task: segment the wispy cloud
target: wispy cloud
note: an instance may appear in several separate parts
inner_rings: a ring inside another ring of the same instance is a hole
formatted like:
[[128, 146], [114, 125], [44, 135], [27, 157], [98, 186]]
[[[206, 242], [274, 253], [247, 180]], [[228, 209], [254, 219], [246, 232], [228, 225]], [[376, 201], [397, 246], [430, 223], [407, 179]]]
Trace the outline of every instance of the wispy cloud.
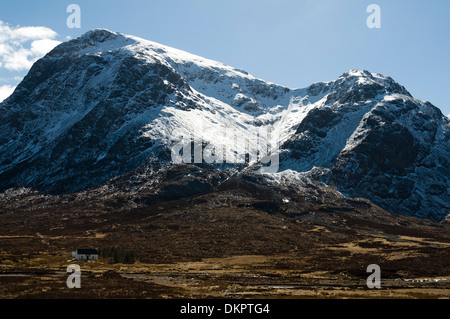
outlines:
[[13, 27], [2, 21], [0, 21], [0, 68], [4, 68], [10, 71], [21, 71], [29, 69], [35, 61], [43, 56], [61, 42], [56, 40], [57, 33], [51, 29], [46, 27], [20, 27], [22, 26]]

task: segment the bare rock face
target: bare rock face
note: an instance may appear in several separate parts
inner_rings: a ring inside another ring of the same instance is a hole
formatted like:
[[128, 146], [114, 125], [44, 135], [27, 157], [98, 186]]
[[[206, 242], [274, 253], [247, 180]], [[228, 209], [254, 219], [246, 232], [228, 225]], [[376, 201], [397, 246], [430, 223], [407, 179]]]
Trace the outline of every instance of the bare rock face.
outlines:
[[[256, 179], [261, 185], [277, 179], [289, 187], [296, 185], [333, 188], [348, 196], [365, 198], [393, 213], [443, 220], [450, 210], [449, 182], [450, 174], [450, 121], [431, 103], [415, 100], [408, 91], [389, 77], [360, 70], [350, 70], [334, 81], [316, 83], [304, 89], [291, 89], [256, 78], [241, 70], [152, 42], [99, 28], [60, 45], [34, 64], [29, 73], [11, 96], [0, 105], [0, 191], [22, 187], [34, 188], [43, 193], [73, 193], [93, 189], [99, 193], [105, 184], [135, 195], [138, 189], [154, 188], [158, 190], [145, 200], [152, 201], [158, 196], [174, 199], [207, 192], [229, 178]], [[251, 145], [256, 143], [261, 128], [272, 131], [279, 144], [280, 165], [278, 173], [262, 174], [243, 168], [256, 167], [261, 163], [179, 166], [171, 162], [170, 148], [181, 139], [194, 136], [208, 144], [233, 146], [232, 137], [247, 138]]]
[[340, 189], [348, 195], [365, 197], [393, 212], [430, 218], [444, 219], [448, 209], [448, 201], [443, 199], [449, 195], [448, 187], [449, 183], [448, 157], [449, 143], [449, 124], [447, 119], [441, 115], [438, 109], [430, 105], [411, 104], [411, 102], [396, 101], [378, 107], [369, 114], [361, 123], [361, 129], [365, 131], [364, 136], [355, 146], [340, 153], [332, 169], [333, 179]]

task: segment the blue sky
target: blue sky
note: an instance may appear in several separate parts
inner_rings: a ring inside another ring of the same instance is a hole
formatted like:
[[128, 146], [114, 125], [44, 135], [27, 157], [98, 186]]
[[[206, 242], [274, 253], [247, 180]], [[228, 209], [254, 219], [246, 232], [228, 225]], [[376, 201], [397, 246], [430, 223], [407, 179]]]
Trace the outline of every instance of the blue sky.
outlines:
[[[28, 60], [33, 61], [53, 41], [66, 41], [68, 36], [74, 38], [93, 28], [104, 28], [141, 37], [193, 53], [243, 69], [262, 79], [291, 87], [304, 87], [318, 81], [334, 80], [349, 69], [363, 69], [391, 76], [410, 91], [414, 97], [429, 101], [440, 108], [444, 114], [450, 114], [450, 100], [448, 92], [450, 88], [450, 0], [398, 0], [392, 1], [366, 0], [229, 0], [225, 1], [207, 0], [136, 0], [120, 1], [50, 0], [36, 1], [2, 0], [0, 6], [0, 21], [11, 29], [16, 30], [20, 27], [46, 27], [39, 30], [47, 34], [41, 39], [35, 38], [19, 44], [19, 48], [27, 48]], [[6, 68], [4, 62], [0, 69], [0, 87], [12, 89], [28, 71], [24, 65], [21, 70]], [[69, 29], [66, 24], [67, 14], [66, 9], [71, 2], [81, 7], [81, 29]], [[369, 29], [365, 23], [369, 15], [366, 11], [367, 6], [373, 3], [381, 7], [381, 29]], [[34, 40], [40, 40], [33, 47], [34, 51], [28, 48]]]

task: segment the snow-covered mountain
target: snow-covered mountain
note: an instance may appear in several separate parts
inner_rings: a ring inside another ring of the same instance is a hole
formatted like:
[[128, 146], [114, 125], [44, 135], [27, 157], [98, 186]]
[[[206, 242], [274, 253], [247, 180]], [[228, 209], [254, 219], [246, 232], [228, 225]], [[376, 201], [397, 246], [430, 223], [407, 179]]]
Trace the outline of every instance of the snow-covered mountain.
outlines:
[[[250, 157], [246, 173], [257, 174], [266, 182], [298, 183], [300, 179], [318, 180], [336, 188], [345, 195], [364, 197], [394, 213], [441, 219], [449, 213], [450, 203], [449, 188], [450, 120], [432, 105], [415, 99], [401, 86], [389, 77], [360, 70], [348, 71], [335, 81], [316, 83], [304, 89], [291, 89], [253, 77], [245, 71], [146, 40], [98, 28], [58, 46], [35, 64], [11, 96], [0, 105], [0, 191], [15, 187], [35, 187], [42, 192], [71, 193], [94, 187], [125, 174], [144, 183], [150, 183], [162, 168], [174, 165], [171, 155], [172, 146], [187, 138], [193, 138], [217, 151], [223, 147], [226, 159], [242, 150], [242, 141], [247, 140], [246, 151], [256, 155], [262, 145], [270, 145], [274, 153], [279, 145], [280, 166], [277, 173], [261, 173], [250, 168], [259, 166], [258, 157]], [[211, 165], [215, 168], [239, 175], [246, 163]]]

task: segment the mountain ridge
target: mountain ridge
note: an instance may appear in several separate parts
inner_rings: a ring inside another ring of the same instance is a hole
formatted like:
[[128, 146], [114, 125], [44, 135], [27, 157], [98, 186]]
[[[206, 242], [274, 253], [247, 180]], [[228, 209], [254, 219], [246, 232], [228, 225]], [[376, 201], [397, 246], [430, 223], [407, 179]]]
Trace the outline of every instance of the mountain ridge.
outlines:
[[[260, 130], [269, 130], [274, 138], [262, 137], [265, 143], [279, 146], [280, 172], [291, 170], [314, 177], [320, 167], [320, 180], [349, 196], [365, 197], [391, 212], [442, 220], [449, 212], [449, 183], [450, 121], [431, 103], [417, 100], [402, 86], [389, 77], [363, 70], [349, 70], [334, 81], [318, 82], [302, 89], [292, 89], [256, 78], [239, 69], [149, 41], [103, 29], [95, 29], [78, 38], [61, 44], [35, 63], [30, 71], [11, 96], [0, 105], [4, 116], [0, 120], [0, 191], [15, 187], [36, 187], [43, 193], [72, 193], [101, 185], [111, 179], [141, 169], [153, 172], [146, 178], [151, 178], [157, 169], [171, 168], [170, 147], [187, 135], [217, 146], [221, 142], [233, 152], [239, 150], [232, 138], [246, 136], [251, 148], [261, 137]], [[243, 169], [240, 163], [222, 168], [224, 172], [235, 173]], [[261, 166], [257, 161], [249, 166]]]

